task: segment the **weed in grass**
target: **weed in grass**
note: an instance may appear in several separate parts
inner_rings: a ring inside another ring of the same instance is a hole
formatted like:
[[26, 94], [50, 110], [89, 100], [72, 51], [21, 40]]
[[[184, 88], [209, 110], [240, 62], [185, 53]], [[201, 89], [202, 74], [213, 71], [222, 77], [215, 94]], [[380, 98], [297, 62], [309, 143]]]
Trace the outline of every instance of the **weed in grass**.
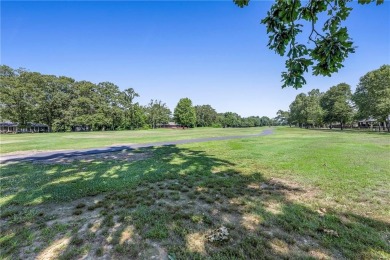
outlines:
[[7, 218], [11, 217], [19, 212], [20, 211], [16, 209], [12, 209], [13, 208], [9, 209], [4, 209], [6, 210], [1, 209], [0, 212], [1, 212], [0, 214], [0, 218]]
[[60, 260], [67, 260], [76, 259], [78, 255], [79, 256], [83, 254], [89, 250], [89, 247], [87, 246], [82, 247], [79, 245], [74, 244], [74, 245], [68, 248], [67, 249], [65, 253], [61, 254], [58, 258]]
[[208, 196], [204, 194], [201, 194], [199, 197], [200, 200], [202, 200], [206, 201], [208, 198]]
[[31, 209], [27, 208], [20, 211], [16, 214], [11, 215], [10, 224], [20, 224], [24, 223], [33, 222], [37, 217], [39, 213], [36, 209]]
[[86, 239], [90, 241], [92, 241], [96, 236], [97, 235], [93, 232], [87, 231], [85, 235]]
[[76, 205], [76, 208], [79, 209], [84, 208], [86, 205], [84, 203], [80, 203]]
[[77, 210], [74, 210], [72, 214], [75, 215], [81, 215], [83, 212], [83, 210], [79, 209], [75, 209]]
[[210, 196], [206, 196], [205, 201], [206, 203], [211, 204], [215, 202], [215, 199]]
[[145, 238], [156, 239], [163, 239], [167, 238], [169, 234], [168, 231], [168, 230], [165, 225], [158, 223], [157, 224], [150, 228], [145, 234]]
[[103, 256], [104, 252], [104, 248], [102, 247], [100, 247], [96, 249], [95, 254], [95, 255], [99, 257]]
[[184, 186], [183, 185], [180, 189], [180, 191], [185, 193], [190, 191], [190, 189], [188, 187]]
[[178, 192], [173, 192], [170, 194], [170, 198], [173, 200], [180, 200], [180, 193]]
[[114, 216], [110, 214], [108, 215], [104, 218], [102, 222], [102, 226], [111, 227], [113, 227], [115, 224], [113, 217]]
[[106, 209], [104, 209], [100, 211], [100, 215], [103, 216], [104, 216], [108, 215], [109, 211]]
[[104, 237], [107, 237], [109, 233], [109, 228], [105, 227], [102, 229], [101, 230], [100, 235]]
[[125, 255], [130, 258], [136, 258], [139, 254], [144, 248], [145, 246], [138, 244], [126, 243], [122, 243], [124, 244], [119, 244], [114, 247], [114, 249], [116, 253], [121, 255]]
[[156, 198], [159, 199], [163, 198], [165, 194], [163, 191], [158, 191], [156, 194]]
[[201, 215], [193, 215], [192, 214], [191, 219], [194, 223], [201, 223], [203, 219], [203, 216]]
[[76, 246], [80, 246], [84, 243], [84, 239], [77, 236], [73, 236], [75, 237], [72, 237], [70, 244], [71, 242], [71, 244]]
[[196, 195], [195, 192], [189, 192], [187, 195], [189, 199], [193, 200], [196, 199]]

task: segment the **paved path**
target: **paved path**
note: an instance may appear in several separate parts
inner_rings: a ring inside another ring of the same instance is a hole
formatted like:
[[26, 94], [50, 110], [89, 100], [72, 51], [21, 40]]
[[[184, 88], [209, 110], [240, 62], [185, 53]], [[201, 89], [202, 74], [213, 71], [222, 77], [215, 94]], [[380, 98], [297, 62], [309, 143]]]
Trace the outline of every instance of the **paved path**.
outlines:
[[12, 162], [33, 161], [37, 161], [57, 159], [97, 154], [111, 152], [116, 152], [124, 150], [131, 150], [139, 148], [154, 147], [172, 145], [177, 145], [184, 144], [205, 142], [212, 141], [218, 141], [235, 139], [246, 138], [269, 135], [273, 133], [273, 129], [268, 129], [258, 134], [249, 135], [229, 136], [217, 137], [203, 138], [191, 139], [172, 141], [160, 142], [148, 143], [144, 143], [129, 145], [117, 146], [98, 148], [93, 148], [76, 150], [56, 151], [41, 152], [33, 154], [18, 155], [0, 156], [0, 164]]

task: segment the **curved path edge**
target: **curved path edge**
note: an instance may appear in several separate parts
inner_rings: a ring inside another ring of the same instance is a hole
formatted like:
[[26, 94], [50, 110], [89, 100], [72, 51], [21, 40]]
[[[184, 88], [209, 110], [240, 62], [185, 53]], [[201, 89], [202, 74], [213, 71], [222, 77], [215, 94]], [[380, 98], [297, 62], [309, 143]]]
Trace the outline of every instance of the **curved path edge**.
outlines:
[[157, 142], [115, 146], [99, 148], [93, 148], [76, 150], [56, 151], [41, 152], [30, 155], [18, 155], [0, 156], [0, 164], [10, 163], [11, 162], [34, 161], [38, 161], [72, 157], [79, 156], [89, 155], [112, 152], [116, 152], [124, 150], [132, 150], [140, 148], [157, 147], [161, 146], [178, 145], [185, 144], [206, 142], [213, 141], [220, 141], [253, 137], [264, 136], [269, 135], [273, 133], [273, 129], [267, 129], [258, 134], [247, 135], [231, 136], [216, 137], [202, 138], [190, 139], [171, 141]]

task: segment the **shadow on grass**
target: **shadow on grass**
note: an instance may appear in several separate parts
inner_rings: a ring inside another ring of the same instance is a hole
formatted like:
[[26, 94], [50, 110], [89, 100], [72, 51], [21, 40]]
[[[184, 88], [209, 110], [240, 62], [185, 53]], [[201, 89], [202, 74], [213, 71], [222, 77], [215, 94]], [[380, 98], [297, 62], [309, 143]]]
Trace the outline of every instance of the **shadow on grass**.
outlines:
[[[2, 234], [0, 240], [1, 258], [75, 259], [84, 256], [91, 258], [142, 259], [162, 259], [201, 259], [205, 258], [222, 259], [297, 258], [389, 258], [389, 224], [351, 214], [343, 214], [327, 209], [314, 209], [297, 202], [298, 198], [310, 195], [294, 183], [267, 179], [260, 173], [244, 174], [235, 170], [235, 164], [199, 151], [173, 146], [164, 146], [135, 152], [150, 153], [152, 157], [137, 161], [129, 162], [102, 159], [74, 162], [70, 165], [22, 163], [2, 166], [0, 187], [2, 200], [1, 219]], [[223, 226], [230, 232], [226, 239], [210, 242], [209, 237], [219, 238], [217, 229]]]

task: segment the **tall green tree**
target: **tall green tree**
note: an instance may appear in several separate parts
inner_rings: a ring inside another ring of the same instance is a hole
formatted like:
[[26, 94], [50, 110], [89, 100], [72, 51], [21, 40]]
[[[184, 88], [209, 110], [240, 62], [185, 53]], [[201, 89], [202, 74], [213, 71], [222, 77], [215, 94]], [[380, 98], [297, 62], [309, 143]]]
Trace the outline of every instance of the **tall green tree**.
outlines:
[[358, 113], [360, 117], [365, 118], [372, 117], [382, 122], [387, 126], [387, 130], [390, 131], [390, 122], [388, 122], [390, 115], [390, 65], [382, 65], [379, 69], [368, 72], [365, 76], [361, 77], [359, 83], [353, 96], [353, 100], [358, 108]]
[[58, 77], [50, 75], [38, 75], [38, 77], [41, 77], [41, 81], [37, 81], [38, 87], [36, 90], [37, 112], [34, 121], [44, 123], [48, 125], [50, 132], [53, 128], [53, 126], [57, 121], [57, 130], [59, 122], [65, 117], [66, 113], [65, 113], [69, 108], [70, 98], [69, 94], [71, 90], [72, 84], [74, 83], [74, 79], [69, 78], [65, 77]]
[[123, 91], [121, 97], [122, 104], [124, 111], [124, 125], [125, 129], [135, 129], [139, 123], [139, 120], [143, 120], [139, 118], [138, 117], [139, 103], [136, 108], [133, 100], [137, 97], [139, 97], [139, 94], [135, 92], [136, 91], [132, 88], [128, 88]]
[[276, 114], [278, 115], [275, 117], [275, 121], [279, 124], [281, 125], [285, 125], [289, 124], [291, 126], [289, 119], [290, 121], [290, 115], [289, 111], [278, 110]]
[[308, 119], [308, 114], [306, 109], [307, 107], [307, 96], [305, 93], [301, 93], [296, 96], [296, 97], [294, 101], [290, 104], [290, 119], [292, 123], [297, 124], [298, 124], [299, 127], [303, 127], [304, 124], [307, 123]]
[[10, 120], [14, 122], [18, 122], [20, 127], [24, 127], [28, 125], [28, 122], [32, 121], [36, 112], [34, 84], [30, 80], [30, 73], [22, 69], [16, 70], [12, 70], [10, 67], [3, 65], [0, 71], [0, 88], [1, 118]]
[[350, 86], [346, 83], [342, 83], [337, 85], [330, 88], [322, 97], [320, 102], [322, 107], [324, 111], [324, 121], [331, 124], [334, 122], [339, 122], [342, 130], [345, 123], [351, 119], [353, 115], [353, 108], [351, 104], [351, 99], [352, 95]]
[[151, 100], [146, 109], [147, 113], [147, 121], [151, 128], [155, 128], [159, 125], [168, 123], [170, 118], [171, 112], [169, 108], [160, 100]]
[[271, 126], [272, 122], [270, 118], [266, 116], [262, 116], [260, 119], [260, 126]]
[[181, 99], [180, 99], [177, 105], [174, 110], [174, 118], [175, 122], [183, 126], [190, 127], [194, 127], [196, 123], [196, 114], [195, 109], [192, 104], [192, 101], [188, 98], [183, 98]]
[[199, 127], [211, 126], [217, 122], [217, 113], [214, 108], [213, 108], [209, 105], [200, 105], [196, 106], [195, 105], [196, 121], [196, 125]]
[[102, 122], [102, 120], [105, 120], [104, 116], [99, 108], [103, 104], [101, 104], [96, 85], [90, 82], [86, 81], [79, 81], [74, 84], [72, 89], [70, 106], [69, 111], [69, 124], [72, 126], [79, 126], [83, 127], [87, 129], [94, 129], [99, 128], [103, 125], [108, 124], [107, 122]]
[[241, 117], [236, 113], [230, 112], [226, 112], [223, 114], [222, 123], [223, 127], [240, 127], [241, 125]]
[[323, 93], [321, 93], [319, 89], [312, 89], [314, 90], [309, 91], [307, 97], [305, 110], [306, 110], [307, 119], [306, 122], [307, 125], [311, 125], [315, 127], [323, 124], [323, 120], [324, 112], [320, 104], [320, 101], [322, 97]]
[[[306, 1], [296, 0], [275, 1], [265, 17], [260, 22], [266, 26], [269, 37], [268, 47], [281, 56], [286, 57], [286, 71], [282, 73], [283, 88], [288, 87], [300, 88], [307, 83], [303, 75], [311, 68], [314, 75], [320, 75], [329, 76], [333, 73], [337, 72], [342, 67], [345, 60], [350, 54], [355, 52], [355, 48], [348, 32], [347, 27], [342, 24], [348, 17], [353, 8], [349, 5], [353, 0], [329, 0], [325, 1], [311, 0]], [[237, 6], [242, 7], [249, 5], [249, 0], [232, 0]], [[374, 2], [381, 4], [385, 0], [358, 0], [358, 3], [363, 4]], [[302, 36], [309, 31], [308, 36]]]

